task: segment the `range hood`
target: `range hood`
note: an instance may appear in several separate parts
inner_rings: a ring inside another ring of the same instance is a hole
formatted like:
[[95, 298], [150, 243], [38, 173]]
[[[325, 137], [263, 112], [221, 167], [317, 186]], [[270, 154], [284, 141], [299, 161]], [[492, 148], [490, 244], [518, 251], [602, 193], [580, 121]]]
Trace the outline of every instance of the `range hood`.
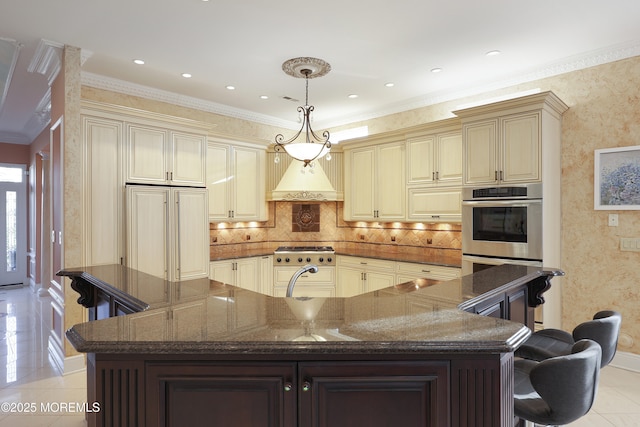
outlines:
[[293, 161], [288, 167], [278, 184], [271, 194], [271, 200], [288, 201], [301, 201], [305, 200], [332, 201], [338, 200], [338, 195], [319, 162], [314, 162], [314, 167], [303, 167], [302, 163], [298, 161]]

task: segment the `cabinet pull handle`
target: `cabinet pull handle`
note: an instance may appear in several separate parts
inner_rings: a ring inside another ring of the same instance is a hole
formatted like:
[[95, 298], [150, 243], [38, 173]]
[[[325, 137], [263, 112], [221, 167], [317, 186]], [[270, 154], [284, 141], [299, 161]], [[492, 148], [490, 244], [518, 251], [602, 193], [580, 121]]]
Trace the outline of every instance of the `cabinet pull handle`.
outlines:
[[496, 171], [498, 170], [494, 171], [494, 180], [496, 180], [497, 182], [498, 178], [498, 171]]
[[500, 181], [504, 180], [503, 179], [503, 171], [500, 171]]
[[302, 388], [303, 392], [309, 392], [307, 391], [311, 390], [311, 383], [308, 381], [304, 381], [302, 385]]
[[435, 172], [435, 179], [438, 180], [439, 180], [439, 172]]
[[284, 391], [287, 392], [291, 391], [293, 388], [293, 387], [292, 383], [288, 382], [287, 381], [284, 385]]
[[435, 182], [436, 176], [435, 172], [432, 172], [432, 180], [434, 180]]
[[422, 269], [421, 271], [425, 273], [430, 273], [431, 271], [430, 270], [426, 270]]

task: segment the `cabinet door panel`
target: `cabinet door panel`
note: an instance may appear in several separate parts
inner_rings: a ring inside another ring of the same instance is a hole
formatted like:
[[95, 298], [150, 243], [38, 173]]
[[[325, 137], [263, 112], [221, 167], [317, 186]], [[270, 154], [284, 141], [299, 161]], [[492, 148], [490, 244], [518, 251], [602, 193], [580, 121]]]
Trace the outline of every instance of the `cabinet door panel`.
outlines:
[[168, 278], [168, 246], [170, 231], [167, 206], [169, 193], [166, 189], [150, 187], [127, 187], [128, 216], [127, 225], [127, 264], [130, 268], [162, 278]]
[[260, 220], [261, 207], [260, 203], [264, 203], [265, 186], [264, 179], [264, 173], [261, 165], [260, 152], [254, 149], [245, 149], [237, 146], [234, 150], [233, 163], [235, 190], [234, 194], [235, 198], [233, 205], [234, 217], [246, 220]]
[[167, 146], [167, 132], [161, 129], [130, 124], [127, 128], [128, 137], [126, 151], [127, 159], [126, 180], [133, 183], [166, 184], [168, 181], [167, 170], [168, 162], [167, 157], [168, 153]]
[[83, 130], [87, 153], [87, 159], [88, 165], [86, 173], [87, 180], [86, 215], [88, 223], [86, 240], [86, 265], [120, 264], [123, 254], [123, 204], [124, 200], [122, 190], [123, 182], [121, 174], [120, 158], [123, 122], [89, 117], [83, 117]]
[[216, 366], [203, 363], [198, 365], [162, 364], [153, 364], [148, 367], [146, 390], [147, 426], [237, 426], [292, 427], [296, 425], [295, 389], [285, 392], [285, 384], [295, 383], [295, 364], [290, 363], [254, 365], [238, 363], [231, 365], [220, 364]]
[[452, 134], [444, 134], [438, 136], [437, 159], [437, 177], [439, 185], [460, 185], [462, 178], [462, 137], [461, 133], [456, 133]]
[[234, 178], [231, 173], [230, 164], [230, 148], [227, 146], [209, 145], [207, 150], [206, 185], [209, 192], [208, 203], [210, 220], [227, 220], [231, 209], [230, 204], [230, 186], [229, 182]]
[[419, 183], [424, 184], [434, 182], [435, 174], [435, 160], [434, 156], [435, 148], [435, 138], [431, 136], [427, 137], [411, 139], [407, 141], [407, 148], [408, 154], [407, 158], [408, 180], [408, 184], [415, 184]]
[[496, 172], [498, 171], [497, 160], [497, 119], [486, 122], [472, 123], [465, 126], [463, 130], [465, 134], [464, 142], [465, 156], [464, 163], [465, 171], [464, 184], [483, 184], [487, 183], [492, 184], [497, 182], [496, 177]]
[[359, 268], [355, 268], [344, 266], [339, 266], [337, 269], [337, 277], [336, 288], [339, 297], [351, 297], [363, 293], [363, 282], [362, 278], [363, 270]]
[[174, 190], [174, 195], [176, 214], [175, 222], [177, 231], [175, 248], [177, 252], [175, 256], [176, 261], [174, 277], [179, 280], [185, 280], [208, 277], [209, 257], [209, 224], [207, 218], [207, 189], [180, 189]]
[[406, 192], [401, 190], [405, 187], [405, 155], [404, 144], [392, 144], [385, 146], [380, 146], [376, 163], [377, 195], [376, 202], [378, 213], [378, 218], [382, 220], [402, 220], [405, 216], [405, 196]]
[[502, 122], [502, 128], [503, 132], [502, 139], [503, 148], [502, 153], [503, 174], [502, 178], [503, 182], [528, 182], [540, 180], [540, 159], [541, 155], [540, 150], [541, 145], [539, 137], [539, 114], [538, 113], [507, 117]]
[[408, 205], [409, 207], [408, 218], [414, 220], [424, 220], [422, 221], [434, 220], [461, 221], [461, 190], [453, 187], [449, 190], [444, 190], [429, 188], [408, 189]]
[[365, 291], [369, 292], [390, 287], [396, 285], [396, 279], [395, 274], [376, 272], [367, 271], [366, 274]]
[[236, 286], [253, 291], [258, 291], [258, 258], [248, 258], [239, 260], [236, 263]]
[[385, 426], [436, 426], [443, 427], [449, 425], [449, 418], [447, 402], [448, 394], [448, 384], [447, 380], [448, 362], [408, 362], [400, 363], [300, 363], [299, 379], [309, 385], [309, 390], [300, 393], [300, 426], [339, 427], [366, 426], [370, 427]]
[[173, 132], [172, 135], [172, 151], [171, 184], [178, 185], [203, 186], [205, 183], [206, 141], [204, 136]]
[[210, 263], [210, 270], [209, 275], [210, 279], [218, 281], [227, 284], [231, 285], [235, 285], [235, 272], [234, 267], [235, 261], [230, 260], [226, 261], [215, 261]]
[[354, 150], [348, 158], [350, 169], [347, 173], [347, 178], [349, 181], [349, 196], [345, 200], [345, 204], [349, 205], [345, 213], [350, 215], [350, 220], [364, 220], [371, 219], [375, 208], [374, 191], [375, 182], [374, 165], [374, 161], [375, 157], [373, 148], [364, 150]]

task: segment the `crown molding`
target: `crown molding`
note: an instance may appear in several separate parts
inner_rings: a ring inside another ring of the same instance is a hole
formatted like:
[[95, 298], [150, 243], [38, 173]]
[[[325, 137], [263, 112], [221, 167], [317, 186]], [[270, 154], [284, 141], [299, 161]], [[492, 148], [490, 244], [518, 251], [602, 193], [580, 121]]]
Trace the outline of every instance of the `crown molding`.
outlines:
[[37, 73], [41, 74], [47, 78], [48, 84], [51, 87], [61, 69], [61, 57], [64, 45], [60, 43], [41, 39], [27, 70], [32, 73]]

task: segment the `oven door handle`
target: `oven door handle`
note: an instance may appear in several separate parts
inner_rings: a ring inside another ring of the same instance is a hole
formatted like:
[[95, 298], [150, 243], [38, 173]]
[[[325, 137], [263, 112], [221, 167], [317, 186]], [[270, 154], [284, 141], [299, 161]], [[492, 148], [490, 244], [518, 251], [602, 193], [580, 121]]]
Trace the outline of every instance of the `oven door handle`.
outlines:
[[521, 207], [525, 207], [529, 205], [538, 204], [542, 203], [542, 199], [536, 199], [518, 200], [511, 199], [507, 200], [462, 200], [462, 206], [504, 206]]

